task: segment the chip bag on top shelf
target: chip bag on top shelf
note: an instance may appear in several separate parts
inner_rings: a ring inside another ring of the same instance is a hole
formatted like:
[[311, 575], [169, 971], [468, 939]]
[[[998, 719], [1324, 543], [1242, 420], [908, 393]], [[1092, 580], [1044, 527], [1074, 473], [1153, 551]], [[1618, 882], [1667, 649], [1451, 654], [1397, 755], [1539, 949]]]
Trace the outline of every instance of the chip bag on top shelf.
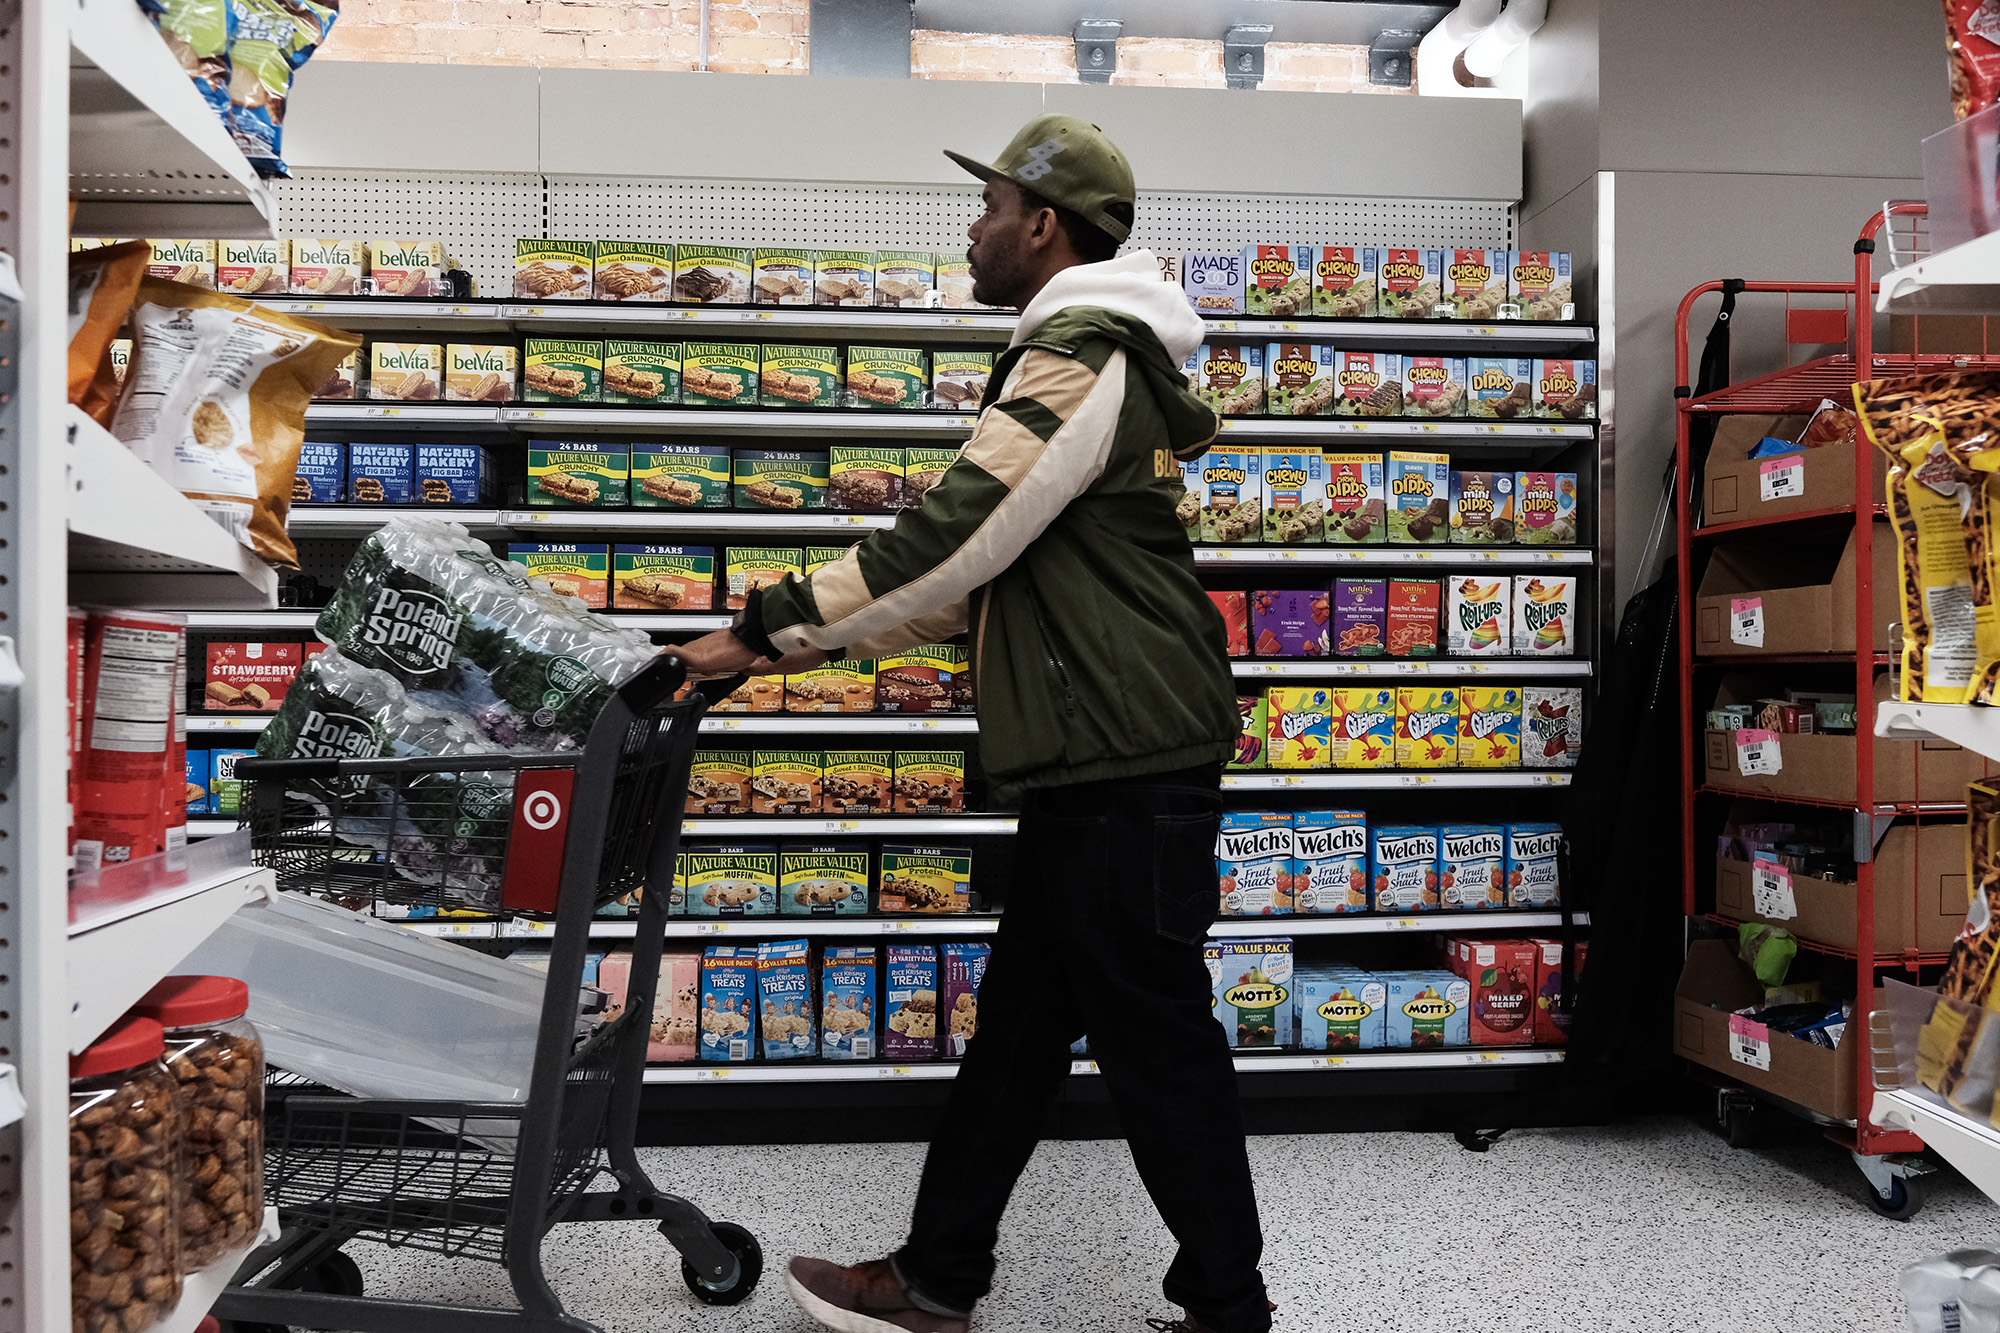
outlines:
[[1954, 119], [1961, 120], [1993, 105], [2000, 94], [2000, 4], [1992, 0], [1944, 0], [1951, 100]]
[[325, 39], [339, 13], [337, 4], [321, 4], [308, 0], [227, 0], [230, 16], [228, 91], [228, 124], [234, 140], [262, 177], [290, 177], [281, 156], [283, 119], [295, 74]]
[[228, 0], [150, 0], [141, 6], [153, 17], [168, 48], [205, 102], [225, 121], [228, 114], [231, 73], [229, 47], [236, 19]]

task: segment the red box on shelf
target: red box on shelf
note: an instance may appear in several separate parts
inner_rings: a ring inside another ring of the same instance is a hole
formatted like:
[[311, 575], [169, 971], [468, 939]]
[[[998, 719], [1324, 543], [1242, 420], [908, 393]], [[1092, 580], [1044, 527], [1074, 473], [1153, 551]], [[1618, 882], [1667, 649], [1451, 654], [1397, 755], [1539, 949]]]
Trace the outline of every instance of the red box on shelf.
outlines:
[[1468, 982], [1471, 992], [1470, 1040], [1474, 1046], [1530, 1045], [1535, 1039], [1533, 1018], [1536, 994], [1536, 970], [1540, 954], [1539, 946], [1530, 940], [1477, 938], [1460, 940], [1456, 949], [1453, 969]]
[[1390, 579], [1387, 592], [1387, 650], [1391, 657], [1433, 657], [1439, 654], [1439, 637], [1441, 586], [1436, 580], [1412, 579]]
[[[1558, 940], [1534, 940], [1538, 953], [1535, 970], [1533, 1029], [1535, 1045], [1566, 1045], [1574, 1011], [1562, 1007], [1562, 942]], [[1575, 943], [1570, 995], [1573, 1004], [1587, 954], [1588, 941], [1578, 939]]]
[[1233, 658], [1249, 656], [1249, 627], [1247, 594], [1240, 591], [1209, 591], [1207, 595], [1221, 614], [1227, 631], [1227, 655]]

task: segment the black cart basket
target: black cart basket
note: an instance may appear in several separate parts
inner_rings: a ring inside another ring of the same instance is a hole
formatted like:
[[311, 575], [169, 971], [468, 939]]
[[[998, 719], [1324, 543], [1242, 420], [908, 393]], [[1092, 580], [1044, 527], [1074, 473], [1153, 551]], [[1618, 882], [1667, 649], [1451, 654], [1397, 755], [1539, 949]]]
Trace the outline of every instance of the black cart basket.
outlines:
[[[552, 947], [526, 1101], [501, 1103], [352, 1097], [303, 1088], [274, 1088], [267, 1115], [266, 1188], [280, 1212], [281, 1236], [247, 1259], [214, 1311], [242, 1331], [289, 1327], [375, 1333], [577, 1333], [591, 1327], [566, 1314], [542, 1271], [541, 1239], [558, 1222], [650, 1219], [680, 1254], [687, 1285], [704, 1304], [734, 1304], [750, 1296], [763, 1265], [755, 1237], [652, 1185], [633, 1148], [685, 792], [702, 714], [736, 682], [703, 682], [675, 701], [685, 673], [664, 656], [619, 689], [596, 720], [581, 751], [490, 755], [433, 758], [246, 760], [241, 764], [256, 860], [275, 869], [279, 886], [348, 904], [468, 904], [554, 920]], [[343, 1245], [356, 1238], [504, 1266], [516, 1301], [509, 1311], [367, 1297]], [[595, 1024], [580, 1013], [591, 920], [599, 904], [636, 894], [639, 906], [627, 997], [622, 1013]]]

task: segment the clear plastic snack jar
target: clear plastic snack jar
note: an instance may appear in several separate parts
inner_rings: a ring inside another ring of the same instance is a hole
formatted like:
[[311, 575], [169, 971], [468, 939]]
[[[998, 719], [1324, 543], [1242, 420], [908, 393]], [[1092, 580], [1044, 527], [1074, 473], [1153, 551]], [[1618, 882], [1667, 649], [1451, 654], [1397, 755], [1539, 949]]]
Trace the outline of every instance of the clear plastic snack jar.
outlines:
[[180, 1250], [182, 1273], [197, 1271], [250, 1241], [260, 1228], [264, 1205], [262, 1166], [264, 1056], [261, 1041], [246, 1017], [250, 993], [245, 982], [225, 976], [167, 976], [134, 1006], [134, 1013], [159, 1023], [164, 1030], [166, 1067], [177, 1083], [183, 1110], [188, 1203], [181, 1211]]
[[71, 1279], [72, 1333], [140, 1333], [174, 1308], [181, 1296], [180, 1233], [174, 1217], [184, 1184], [181, 1156], [182, 1113], [177, 1085], [163, 1063], [164, 1035], [158, 1022], [130, 1015], [70, 1062], [69, 1148], [71, 1191]]

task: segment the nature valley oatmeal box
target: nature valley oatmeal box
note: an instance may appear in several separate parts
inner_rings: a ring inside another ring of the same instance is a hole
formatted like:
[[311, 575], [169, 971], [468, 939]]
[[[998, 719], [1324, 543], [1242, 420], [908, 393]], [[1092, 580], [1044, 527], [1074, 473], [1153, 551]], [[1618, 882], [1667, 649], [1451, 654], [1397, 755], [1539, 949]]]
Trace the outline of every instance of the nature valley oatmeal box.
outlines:
[[632, 611], [683, 611], [710, 610], [715, 603], [716, 559], [714, 547], [639, 544], [616, 546], [612, 554], [613, 608]]
[[747, 248], [700, 245], [678, 245], [676, 250], [672, 299], [682, 304], [751, 304], [751, 273], [754, 252]]
[[1522, 766], [1522, 691], [1516, 686], [1491, 687], [1467, 685], [1460, 687], [1460, 716], [1458, 750], [1458, 766], [1467, 768], [1510, 769]]
[[716, 510], [732, 508], [732, 457], [726, 445], [668, 444], [641, 441], [634, 445], [631, 457], [631, 502], [635, 507]]
[[1504, 250], [1451, 250], [1444, 253], [1444, 298], [1453, 306], [1456, 318], [1477, 321], [1494, 320], [1501, 317], [1501, 308], [1508, 302], [1508, 252]]
[[773, 751], [753, 751], [751, 793], [752, 814], [765, 815], [798, 815], [819, 813], [823, 755], [820, 751]]
[[929, 384], [928, 355], [920, 349], [849, 346], [847, 361], [847, 390], [849, 405], [860, 408], [911, 410], [924, 408]]
[[217, 241], [216, 285], [218, 290], [246, 295], [282, 294], [290, 290], [289, 245], [285, 240], [224, 240]]
[[581, 301], [592, 297], [595, 246], [593, 241], [535, 238], [522, 238], [516, 240], [513, 297], [534, 301]]
[[868, 913], [871, 872], [869, 849], [865, 843], [834, 843], [814, 845], [786, 845], [779, 850], [779, 914], [821, 916], [864, 915]]
[[1274, 244], [1246, 246], [1244, 253], [1246, 310], [1248, 314], [1283, 319], [1296, 318], [1310, 313], [1312, 256], [1311, 247]]
[[444, 350], [440, 344], [392, 343], [378, 341], [370, 344], [370, 398], [406, 401], [437, 401], [444, 395]]
[[1404, 769], [1450, 768], [1458, 765], [1458, 747], [1459, 699], [1454, 687], [1407, 686], [1399, 688], [1397, 694], [1396, 767]]
[[1403, 403], [1402, 380], [1402, 357], [1393, 353], [1338, 351], [1337, 355], [1336, 394], [1333, 410], [1335, 415], [1361, 417], [1390, 417], [1402, 415]]
[[970, 879], [973, 853], [966, 849], [929, 846], [884, 845], [881, 852], [878, 906], [883, 913], [963, 913], [971, 911]]
[[368, 267], [368, 253], [365, 241], [351, 238], [295, 238], [290, 243], [289, 291], [294, 295], [311, 296], [354, 295]]
[[873, 251], [821, 250], [815, 252], [815, 304], [822, 306], [853, 307], [873, 306], [874, 302], [875, 255]]
[[624, 508], [629, 497], [629, 456], [624, 446], [608, 443], [598, 446], [591, 441], [528, 440], [528, 503], [533, 506]]
[[893, 807], [894, 756], [888, 751], [833, 750], [825, 752], [822, 797], [824, 812], [830, 815], [866, 815], [888, 813]]
[[519, 566], [531, 577], [544, 581], [559, 595], [577, 598], [594, 611], [608, 607], [609, 568], [608, 547], [602, 544], [540, 543], [536, 544], [511, 544], [508, 548], [508, 561]]
[[375, 296], [428, 297], [445, 295], [447, 291], [443, 276], [446, 263], [443, 242], [420, 240], [378, 239], [369, 242], [371, 288]]
[[633, 303], [664, 303], [670, 301], [676, 253], [674, 245], [667, 243], [644, 243], [598, 240], [594, 248], [592, 293], [597, 300]]
[[1322, 247], [1312, 247], [1312, 315], [1323, 318], [1354, 319], [1372, 317], [1377, 312], [1380, 250], [1373, 247]]
[[1269, 343], [1265, 350], [1266, 409], [1271, 415], [1301, 417], [1331, 415], [1338, 392], [1335, 367], [1337, 354], [1331, 344]]
[[928, 305], [928, 296], [935, 283], [935, 256], [929, 251], [883, 250], [875, 254], [875, 290], [877, 307], [920, 309]]
[[782, 581], [786, 575], [801, 573], [802, 551], [798, 548], [771, 548], [732, 546], [725, 549], [726, 610], [742, 610], [747, 604], [748, 592], [752, 589], [772, 586]]
[[514, 398], [518, 377], [518, 350], [510, 344], [460, 344], [446, 344], [444, 379], [446, 399], [450, 401], [481, 402], [508, 402]]
[[762, 305], [813, 305], [814, 253], [806, 249], [759, 248], [754, 252], [752, 281], [755, 303]]
[[1392, 688], [1367, 686], [1335, 688], [1330, 694], [1331, 766], [1338, 769], [1378, 769], [1395, 767], [1396, 693]]
[[1222, 416], [1259, 414], [1264, 410], [1263, 346], [1244, 343], [1207, 343], [1199, 351], [1199, 382], [1195, 390], [1196, 396]]
[[674, 342], [607, 340], [604, 345], [604, 355], [601, 400], [606, 404], [636, 406], [675, 405], [681, 401], [681, 344]]
[[866, 659], [838, 659], [786, 677], [785, 709], [789, 712], [824, 713], [867, 713], [873, 711], [876, 691], [876, 663]]
[[1443, 299], [1443, 281], [1444, 251], [1434, 249], [1385, 248], [1382, 252], [1378, 290], [1378, 308], [1381, 316], [1399, 318], [1431, 318]]
[[682, 403], [686, 406], [753, 408], [759, 406], [761, 351], [758, 345], [687, 342], [682, 347], [681, 378]]
[[599, 401], [602, 385], [604, 345], [601, 341], [530, 338], [525, 340], [523, 400], [530, 403], [594, 403]]
[[151, 250], [146, 269], [146, 275], [210, 290], [215, 289], [217, 242], [209, 239], [157, 239], [149, 241]]
[[1319, 687], [1272, 687], [1267, 693], [1267, 767], [1274, 769], [1321, 769], [1330, 766], [1333, 691]]
[[762, 348], [760, 371], [760, 391], [762, 406], [824, 409], [838, 406], [844, 373], [840, 348], [830, 346], [765, 344]]

